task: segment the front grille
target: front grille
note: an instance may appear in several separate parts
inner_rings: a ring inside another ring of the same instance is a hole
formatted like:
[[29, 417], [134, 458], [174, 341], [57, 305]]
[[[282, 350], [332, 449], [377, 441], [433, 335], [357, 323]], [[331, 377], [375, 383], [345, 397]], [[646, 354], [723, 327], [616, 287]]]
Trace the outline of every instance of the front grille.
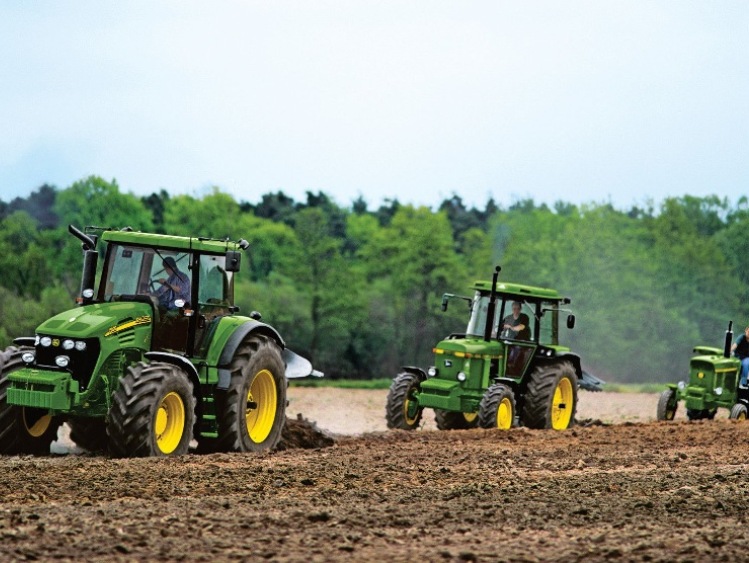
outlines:
[[[66, 339], [50, 335], [39, 335], [40, 337], [49, 336], [52, 340], [52, 346], [45, 347], [40, 344], [35, 346], [36, 354], [35, 365], [40, 368], [70, 373], [74, 379], [78, 381], [80, 390], [85, 390], [89, 384], [100, 353], [100, 344], [98, 338], [80, 339], [70, 339], [75, 340], [83, 340], [87, 345], [85, 351], [71, 350], [63, 350], [62, 341]], [[55, 358], [63, 354], [71, 359], [67, 368], [61, 368], [56, 365]]]

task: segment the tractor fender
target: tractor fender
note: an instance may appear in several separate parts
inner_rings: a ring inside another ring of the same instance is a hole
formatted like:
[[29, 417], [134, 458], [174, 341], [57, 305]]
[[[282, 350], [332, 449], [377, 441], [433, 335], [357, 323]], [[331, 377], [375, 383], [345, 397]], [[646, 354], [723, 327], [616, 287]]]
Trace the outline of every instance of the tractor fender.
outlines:
[[158, 361], [172, 364], [177, 366], [182, 369], [187, 373], [190, 380], [193, 385], [196, 395], [198, 394], [200, 387], [199, 375], [197, 369], [190, 360], [182, 356], [166, 352], [154, 351], [144, 353], [145, 358], [151, 361]]
[[277, 343], [281, 350], [285, 350], [285, 344], [282, 338], [276, 329], [269, 325], [255, 320], [249, 320], [240, 325], [235, 329], [227, 340], [222, 349], [218, 364], [218, 371], [219, 377], [217, 388], [223, 390], [228, 389], [231, 377], [231, 373], [228, 368], [237, 349], [243, 340], [248, 336], [252, 334], [258, 334], [271, 339]]
[[427, 380], [427, 375], [425, 371], [419, 367], [407, 366], [403, 366], [402, 371], [413, 374], [419, 377], [421, 381]]

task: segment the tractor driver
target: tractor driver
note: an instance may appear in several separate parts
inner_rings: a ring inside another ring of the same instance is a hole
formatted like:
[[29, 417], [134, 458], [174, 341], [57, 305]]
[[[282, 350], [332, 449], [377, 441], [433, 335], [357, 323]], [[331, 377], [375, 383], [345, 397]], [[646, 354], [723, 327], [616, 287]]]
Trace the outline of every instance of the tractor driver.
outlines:
[[529, 316], [521, 312], [521, 302], [516, 301], [512, 303], [512, 313], [504, 318], [502, 322], [502, 336], [512, 339], [525, 340], [530, 340]]
[[161, 307], [169, 309], [178, 309], [174, 301], [180, 299], [187, 303], [190, 299], [190, 281], [188, 276], [179, 270], [173, 257], [169, 256], [163, 260], [162, 265], [169, 277], [158, 279], [161, 286], [155, 293]]
[[740, 377], [740, 381], [739, 385], [742, 387], [747, 387], [747, 376], [749, 373], [749, 325], [745, 329], [744, 334], [738, 337], [733, 344], [731, 349], [735, 356], [739, 358], [741, 362]]

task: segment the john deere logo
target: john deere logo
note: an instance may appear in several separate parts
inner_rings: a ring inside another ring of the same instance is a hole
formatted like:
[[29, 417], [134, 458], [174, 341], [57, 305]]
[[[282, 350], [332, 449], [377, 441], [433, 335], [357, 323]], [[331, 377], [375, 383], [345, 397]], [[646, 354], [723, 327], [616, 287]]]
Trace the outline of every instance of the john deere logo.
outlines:
[[123, 331], [137, 326], [146, 324], [150, 324], [151, 320], [151, 316], [142, 316], [133, 320], [127, 321], [118, 325], [113, 326], [106, 332], [104, 336], [107, 337], [111, 336]]
[[703, 377], [704, 379], [704, 374], [703, 372], [699, 372], [698, 374], [698, 378], [702, 379]]
[[60, 345], [60, 339], [55, 338], [55, 339], [52, 340], [52, 346], [55, 347], [59, 347]]

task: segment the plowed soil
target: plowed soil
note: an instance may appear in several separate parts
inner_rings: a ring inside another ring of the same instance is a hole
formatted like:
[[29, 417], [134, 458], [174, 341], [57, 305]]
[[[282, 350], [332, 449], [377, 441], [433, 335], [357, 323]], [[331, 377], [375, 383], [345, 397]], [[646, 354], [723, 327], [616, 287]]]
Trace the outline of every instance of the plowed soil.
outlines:
[[[361, 392], [358, 400], [343, 391], [290, 389], [289, 416], [297, 426], [295, 442], [286, 440], [286, 449], [272, 453], [192, 455], [168, 459], [111, 459], [101, 456], [0, 457], [0, 560], [64, 561], [260, 561], [603, 561], [746, 561], [749, 548], [747, 513], [749, 506], [747, 448], [749, 425], [721, 418], [713, 421], [652, 423], [656, 397], [626, 396], [632, 405], [609, 411], [609, 420], [589, 414], [610, 398], [602, 394], [582, 394], [578, 419], [585, 424], [563, 432], [518, 429], [439, 432], [426, 427], [416, 432], [384, 431], [383, 392]], [[296, 417], [297, 411], [314, 420], [334, 435], [326, 436]], [[320, 409], [299, 410], [309, 400]], [[331, 411], [338, 413], [333, 425], [326, 421]]]

